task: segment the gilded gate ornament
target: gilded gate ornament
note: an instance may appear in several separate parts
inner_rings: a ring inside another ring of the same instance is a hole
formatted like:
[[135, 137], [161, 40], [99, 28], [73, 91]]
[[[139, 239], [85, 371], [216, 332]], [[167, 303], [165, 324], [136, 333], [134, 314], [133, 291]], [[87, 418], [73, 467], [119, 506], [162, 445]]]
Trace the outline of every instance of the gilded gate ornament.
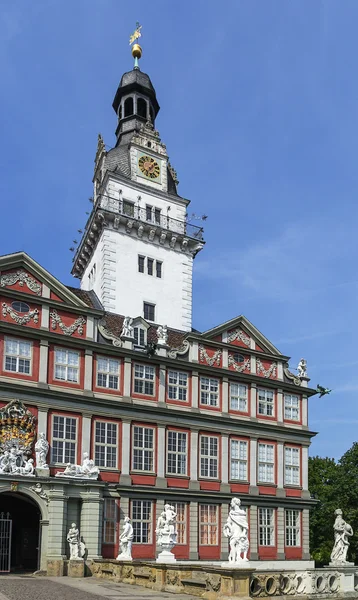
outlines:
[[0, 454], [10, 450], [14, 446], [25, 455], [31, 455], [32, 449], [35, 439], [35, 426], [36, 418], [24, 405], [20, 400], [14, 399], [0, 410]]

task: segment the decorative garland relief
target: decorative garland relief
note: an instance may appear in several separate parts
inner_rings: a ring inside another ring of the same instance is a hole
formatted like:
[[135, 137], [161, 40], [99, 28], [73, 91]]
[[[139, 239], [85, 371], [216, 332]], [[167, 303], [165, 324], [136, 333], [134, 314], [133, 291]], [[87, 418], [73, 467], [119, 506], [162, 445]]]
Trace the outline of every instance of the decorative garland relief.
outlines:
[[18, 272], [5, 274], [0, 277], [0, 287], [4, 287], [11, 286], [17, 283], [22, 287], [25, 285], [33, 292], [38, 295], [41, 295], [42, 287], [36, 280], [23, 270], [19, 270]]
[[245, 334], [242, 330], [238, 329], [236, 329], [229, 334], [227, 340], [229, 344], [237, 339], [242, 341], [246, 346], [250, 348], [250, 337]]
[[6, 303], [2, 303], [2, 313], [5, 318], [8, 314], [17, 324], [22, 325], [29, 323], [33, 318], [34, 323], [37, 324], [39, 319], [39, 313], [38, 309], [34, 309], [21, 316], [8, 305]]
[[69, 327], [65, 325], [55, 309], [50, 313], [51, 321], [51, 326], [53, 330], [57, 330], [57, 324], [64, 334], [70, 336], [76, 331], [77, 331], [79, 335], [83, 335], [84, 329], [84, 324], [86, 323], [86, 319], [82, 316], [78, 317]]
[[269, 369], [265, 369], [260, 359], [256, 358], [256, 371], [257, 375], [260, 375], [266, 378], [267, 378], [271, 377], [269, 376], [276, 377], [277, 367], [277, 363], [273, 362], [270, 367]]
[[228, 362], [229, 366], [231, 366], [238, 372], [243, 372], [247, 370], [250, 371], [251, 369], [251, 362], [249, 358], [245, 359], [245, 360], [242, 364], [238, 363], [235, 361], [233, 356], [229, 353], [228, 358]]
[[220, 366], [222, 354], [222, 350], [220, 349], [216, 350], [214, 354], [210, 357], [205, 349], [201, 344], [199, 347], [199, 353], [200, 359], [204, 362], [206, 362], [209, 366], [213, 366], [215, 365]]

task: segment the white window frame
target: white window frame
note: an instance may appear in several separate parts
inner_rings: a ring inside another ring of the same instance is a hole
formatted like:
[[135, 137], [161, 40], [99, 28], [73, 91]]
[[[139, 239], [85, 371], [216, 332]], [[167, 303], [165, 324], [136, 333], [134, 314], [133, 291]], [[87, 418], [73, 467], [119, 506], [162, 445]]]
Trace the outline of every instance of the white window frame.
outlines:
[[210, 377], [200, 376], [200, 393], [199, 391], [200, 405], [202, 406], [206, 406], [218, 408], [220, 407], [220, 380], [216, 378]]
[[[51, 420], [51, 463], [54, 464], [64, 465], [70, 463], [77, 463], [77, 451], [78, 429], [78, 417], [68, 415], [64, 415], [57, 413], [53, 413]], [[55, 418], [59, 418], [64, 419], [63, 425], [64, 429], [64, 437], [55, 437], [54, 430]], [[56, 441], [63, 443], [62, 452], [63, 461], [54, 461], [54, 446]], [[71, 420], [75, 421], [75, 433], [74, 438], [69, 437], [68, 439], [66, 436], [66, 424], [67, 420]], [[72, 457], [69, 457], [67, 461], [65, 454], [66, 449], [66, 444], [70, 444], [73, 448], [73, 452]]]
[[[94, 442], [93, 455], [95, 464], [102, 469], [116, 470], [118, 467], [118, 457], [119, 435], [118, 423], [111, 421], [107, 421], [99, 419], [94, 420]], [[104, 426], [105, 442], [97, 441], [97, 425], [101, 424], [103, 430], [103, 424]], [[115, 442], [108, 442], [109, 430], [114, 426], [115, 434]], [[97, 454], [97, 449], [104, 448], [105, 459], [103, 464], [101, 459]], [[113, 456], [115, 457], [115, 465], [108, 464]], [[109, 455], [108, 451], [112, 453]]]
[[[275, 417], [275, 394], [274, 390], [262, 388], [257, 388], [257, 417], [259, 418], [263, 416]], [[260, 392], [263, 392], [263, 396], [260, 400]], [[260, 411], [260, 407], [262, 407], [264, 412]]]
[[[230, 480], [237, 481], [248, 481], [248, 472], [249, 466], [248, 462], [249, 452], [249, 444], [248, 440], [238, 439], [240, 438], [230, 438]], [[239, 477], [235, 476], [237, 471]], [[244, 475], [241, 478], [240, 474]]]
[[276, 537], [275, 518], [275, 510], [271, 508], [258, 508], [258, 538], [259, 546], [274, 547], [276, 544], [275, 535]]
[[[3, 367], [5, 372], [10, 373], [16, 373], [27, 376], [32, 376], [33, 352], [33, 344], [31, 341], [14, 338], [5, 336], [4, 341], [4, 358]], [[11, 360], [15, 359], [16, 363], [16, 369], [6, 369], [6, 359], [8, 356]], [[19, 369], [20, 361], [29, 361], [29, 372], [21, 371]], [[15, 353], [8, 352], [6, 349], [7, 343], [17, 343], [17, 352]], [[21, 354], [21, 344], [29, 345], [29, 356], [25, 354]]]
[[[248, 413], [248, 385], [237, 382], [230, 382], [229, 389], [229, 402], [230, 410], [234, 410], [239, 412]], [[232, 405], [235, 403], [237, 406]], [[235, 388], [238, 388], [234, 391], [234, 390]]]
[[300, 448], [288, 445], [284, 447], [284, 481], [285, 485], [289, 485], [299, 487], [301, 483], [301, 455]]
[[[104, 497], [103, 518], [103, 544], [108, 545], [115, 545], [117, 537], [117, 527], [118, 509], [117, 504], [115, 498], [110, 498]], [[113, 534], [111, 538], [112, 539], [108, 539], [107, 534], [107, 530], [106, 523], [113, 523]], [[108, 507], [111, 506], [111, 514], [112, 515], [108, 516]], [[112, 512], [112, 508], [114, 508], [113, 514]]]
[[[274, 443], [259, 442], [257, 450], [258, 461], [258, 465], [257, 476], [258, 483], [266, 483], [275, 484], [275, 475], [276, 453], [276, 447]], [[270, 455], [272, 451], [272, 457]]]
[[[199, 504], [199, 546], [218, 546], [220, 541], [219, 538], [220, 534], [219, 529], [219, 506], [215, 504]], [[211, 520], [211, 516], [215, 516], [215, 520]], [[206, 544], [202, 540], [206, 538]], [[207, 528], [207, 532], [205, 534], [205, 528]], [[207, 517], [207, 520], [204, 518]], [[213, 511], [212, 509], [216, 509]]]
[[[67, 383], [76, 384], [80, 384], [80, 371], [81, 355], [79, 351], [69, 349], [61, 347], [54, 347], [54, 364], [53, 377], [55, 381], [63, 382]], [[56, 367], [58, 366], [65, 369], [66, 379], [56, 377]], [[69, 354], [77, 355], [78, 360], [77, 365], [72, 365], [68, 363]], [[57, 362], [57, 352], [61, 352], [66, 354], [66, 362]], [[68, 378], [68, 370], [70, 369], [77, 372], [77, 377], [76, 381]]]
[[[119, 390], [120, 386], [120, 380], [121, 360], [109, 357], [101, 356], [97, 356], [96, 365], [96, 387], [106, 389], [115, 390]], [[117, 378], [117, 383], [116, 387], [109, 385], [111, 376], [113, 378]], [[107, 365], [106, 369], [99, 369], [100, 361], [106, 361]], [[111, 363], [117, 363], [117, 372], [111, 371], [110, 368]], [[99, 375], [106, 378], [106, 384], [104, 385], [99, 383]]]
[[[153, 502], [150, 500], [130, 500], [130, 506], [131, 520], [134, 532], [133, 544], [147, 545], [152, 543], [153, 529], [152, 517], [153, 511]], [[135, 515], [134, 507], [137, 506], [141, 509]], [[143, 509], [149, 508], [149, 511]], [[143, 541], [144, 537], [147, 540]], [[139, 534], [139, 540], [138, 537], [138, 532]]]
[[[220, 440], [219, 436], [204, 434], [200, 434], [199, 439], [199, 463], [200, 465], [199, 470], [200, 474], [200, 478], [206, 479], [215, 480], [219, 478], [219, 468], [220, 446]], [[204, 438], [208, 438], [208, 452], [204, 453], [202, 449], [202, 441]], [[211, 443], [211, 440], [216, 440], [216, 455], [214, 452], [214, 444]], [[216, 475], [211, 474], [213, 465], [216, 467]], [[208, 474], [204, 474], [207, 469]]]
[[[133, 330], [134, 340], [134, 346], [138, 348], [144, 348], [147, 344], [147, 329], [140, 325], [136, 325], [138, 326], [134, 326]], [[143, 337], [143, 343], [141, 343], [141, 337]]]
[[[133, 363], [133, 392], [138, 395], [155, 397], [156, 393], [156, 367], [151, 365], [147, 365], [139, 363]], [[142, 391], [136, 391], [136, 381], [142, 383]], [[146, 385], [151, 385], [153, 390], [152, 393], [146, 392]], [[148, 376], [152, 372], [153, 377]], [[138, 376], [141, 372], [142, 376]]]
[[[169, 401], [179, 401], [184, 403], [188, 403], [189, 399], [189, 374], [183, 371], [168, 369], [167, 378], [168, 384], [168, 388], [167, 397]], [[185, 398], [180, 398], [180, 395], [185, 396]], [[176, 397], [171, 397], [170, 394], [174, 395]]]
[[[188, 439], [188, 433], [189, 432], [171, 429], [167, 429], [167, 462], [166, 467], [168, 476], [187, 476], [188, 466], [188, 460], [187, 460], [189, 448]], [[185, 439], [185, 447], [183, 451], [181, 444], [181, 439]], [[169, 446], [171, 440], [172, 450]], [[184, 457], [184, 462], [181, 461]], [[184, 464], [184, 470], [182, 469]]]
[[[292, 394], [284, 393], [284, 420], [287, 420], [296, 422], [300, 422], [300, 396], [296, 394]], [[297, 417], [292, 416], [296, 410], [297, 412]], [[294, 405], [292, 401], [297, 400], [297, 405]], [[287, 412], [289, 414], [286, 414], [286, 410]]]
[[301, 547], [301, 511], [294, 509], [285, 509], [285, 547]]
[[[155, 474], [156, 440], [156, 431], [155, 427], [133, 424], [132, 427], [132, 471], [140, 473], [148, 473]], [[136, 445], [135, 435], [136, 433], [136, 429], [142, 429], [142, 441], [141, 445]], [[146, 430], [151, 430], [152, 446], [146, 445], [150, 436], [146, 439]], [[149, 456], [150, 457], [152, 469], [145, 469], [145, 463]], [[140, 460], [140, 464], [135, 465], [135, 453], [137, 457], [141, 456]]]

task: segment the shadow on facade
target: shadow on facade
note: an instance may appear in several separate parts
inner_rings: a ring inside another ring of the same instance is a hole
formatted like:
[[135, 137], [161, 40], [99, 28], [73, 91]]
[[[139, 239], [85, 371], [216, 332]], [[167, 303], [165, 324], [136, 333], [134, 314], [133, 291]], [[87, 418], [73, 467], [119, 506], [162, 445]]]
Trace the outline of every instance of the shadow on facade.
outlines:
[[0, 493], [0, 513], [9, 513], [12, 522], [11, 543], [11, 547], [2, 548], [2, 552], [6, 552], [10, 553], [10, 566], [11, 572], [32, 571], [36, 571], [39, 567], [40, 550], [39, 545], [39, 533], [41, 514], [40, 510], [35, 501], [25, 495], [8, 493]]

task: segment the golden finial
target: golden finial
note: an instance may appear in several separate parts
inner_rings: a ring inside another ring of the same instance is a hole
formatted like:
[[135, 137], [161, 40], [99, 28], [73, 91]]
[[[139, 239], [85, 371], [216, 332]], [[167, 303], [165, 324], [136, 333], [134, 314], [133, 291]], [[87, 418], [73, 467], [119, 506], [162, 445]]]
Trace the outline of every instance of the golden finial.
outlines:
[[133, 43], [132, 52], [132, 56], [133, 56], [135, 60], [135, 64], [134, 68], [139, 68], [138, 63], [138, 59], [140, 59], [142, 55], [142, 50], [141, 46], [137, 43], [134, 42], [141, 37], [141, 30], [142, 26], [141, 26], [138, 21], [136, 24], [136, 28], [133, 34], [130, 36], [129, 43], [131, 46]]

